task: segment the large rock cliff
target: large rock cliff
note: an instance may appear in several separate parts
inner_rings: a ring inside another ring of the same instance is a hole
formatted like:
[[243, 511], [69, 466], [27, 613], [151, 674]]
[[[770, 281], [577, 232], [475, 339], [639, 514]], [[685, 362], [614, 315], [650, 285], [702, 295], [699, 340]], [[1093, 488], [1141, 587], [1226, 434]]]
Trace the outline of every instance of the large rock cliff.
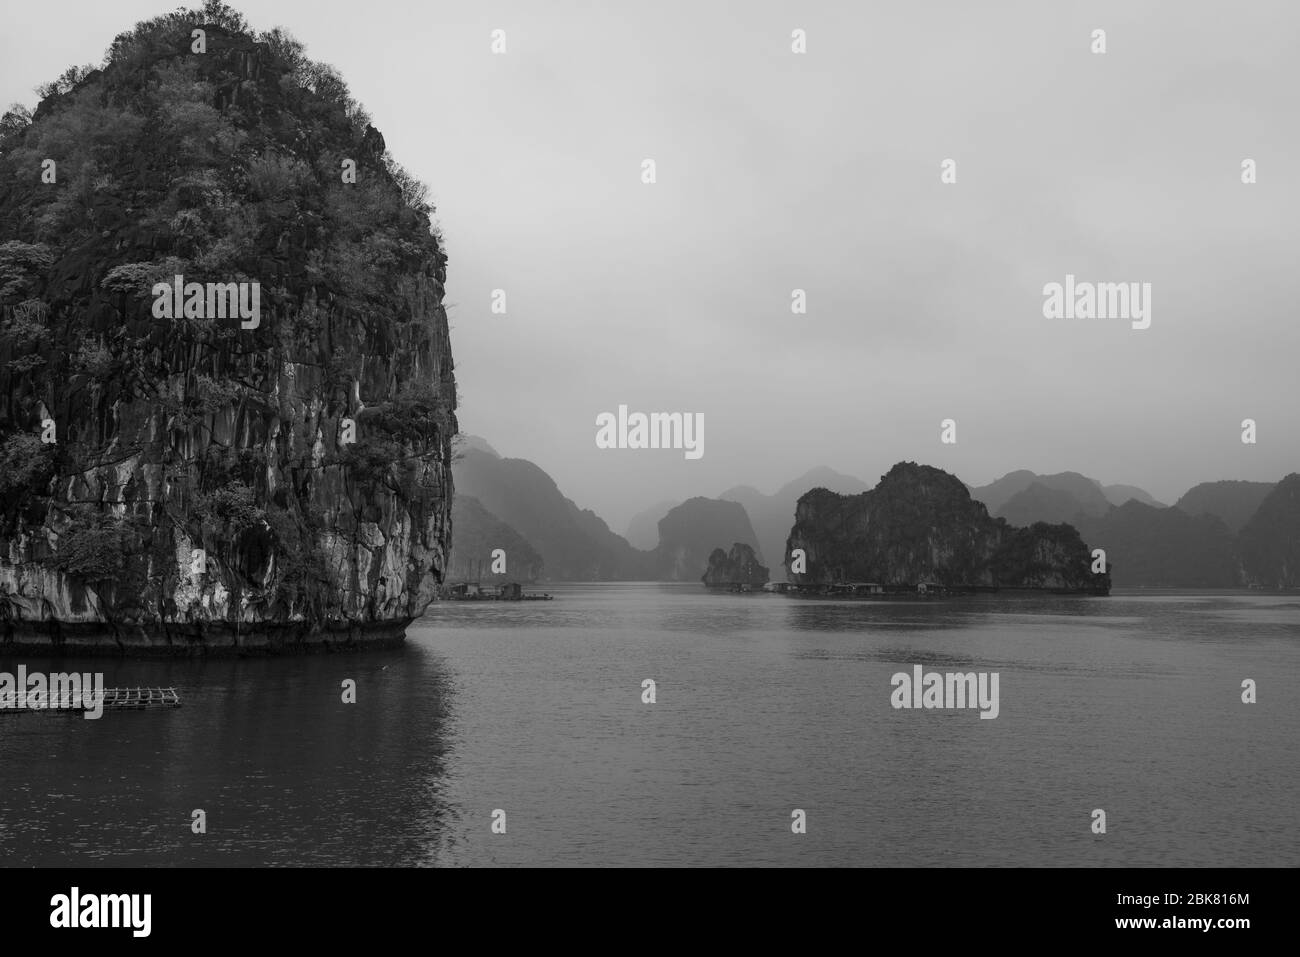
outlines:
[[[71, 70], [47, 88], [35, 112], [10, 111], [0, 126], [0, 638], [10, 648], [32, 642], [80, 652], [247, 652], [398, 638], [432, 598], [446, 566], [452, 491], [449, 440], [456, 430], [455, 391], [443, 295], [446, 260], [421, 187], [385, 154], [382, 140], [332, 69], [305, 59], [300, 45], [279, 31], [254, 36], [228, 7], [211, 3], [203, 12], [178, 10], [116, 38], [100, 70]], [[157, 318], [155, 284], [183, 275], [184, 282], [260, 284], [260, 318], [254, 323], [214, 312], [210, 299], [178, 318]], [[196, 53], [195, 29], [204, 30], [205, 48]]]
[[805, 573], [789, 573], [795, 583], [872, 582], [893, 586], [935, 582], [952, 587], [1019, 588], [1106, 593], [1110, 587], [1109, 574], [1093, 574], [1091, 553], [1072, 526], [1039, 524], [1019, 529], [991, 517], [982, 503], [972, 500], [966, 487], [955, 477], [939, 469], [908, 462], [896, 464], [872, 491], [847, 496], [817, 488], [799, 498], [785, 556], [788, 569], [793, 548], [804, 549], [807, 565]]

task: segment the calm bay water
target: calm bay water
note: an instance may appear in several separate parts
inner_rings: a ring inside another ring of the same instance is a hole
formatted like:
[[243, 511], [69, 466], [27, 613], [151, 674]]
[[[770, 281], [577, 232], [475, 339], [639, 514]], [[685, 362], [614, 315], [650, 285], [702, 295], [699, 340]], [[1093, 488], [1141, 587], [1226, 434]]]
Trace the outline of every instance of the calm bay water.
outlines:
[[[554, 585], [554, 602], [436, 604], [398, 650], [273, 660], [164, 661], [0, 659], [0, 670], [104, 671], [107, 686], [175, 685], [185, 703], [181, 710], [106, 714], [98, 722], [56, 713], [0, 715], [0, 865], [39, 865], [1063, 865], [1300, 866], [1300, 597], [1250, 594], [1130, 594], [1101, 599], [1029, 598], [933, 602], [851, 603], [709, 593], [694, 585]], [[982, 721], [976, 711], [893, 710], [890, 677], [917, 664], [936, 671], [998, 671], [1001, 715]], [[1240, 703], [1243, 678], [1259, 683], [1259, 704]], [[1090, 833], [1092, 809], [1106, 810], [1108, 834]], [[790, 833], [793, 808], [807, 811], [807, 834]], [[205, 809], [208, 833], [191, 834], [191, 811]], [[490, 833], [493, 810], [506, 811], [507, 834]], [[657, 704], [640, 702], [645, 678], [657, 682]], [[343, 680], [357, 683], [357, 704], [341, 703]]]

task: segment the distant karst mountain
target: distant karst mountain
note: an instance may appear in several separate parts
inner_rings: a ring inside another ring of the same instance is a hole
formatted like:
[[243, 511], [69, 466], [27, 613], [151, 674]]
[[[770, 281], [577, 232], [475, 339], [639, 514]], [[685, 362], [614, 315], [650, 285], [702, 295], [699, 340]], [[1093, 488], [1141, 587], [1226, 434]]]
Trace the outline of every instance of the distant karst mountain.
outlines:
[[1079, 531], [1093, 547], [1103, 548], [1113, 568], [1113, 582], [1118, 587], [1153, 586], [1210, 587], [1234, 587], [1241, 584], [1236, 542], [1232, 533], [1222, 521], [1211, 515], [1190, 516], [1174, 507], [1156, 508], [1131, 499], [1125, 505], [1111, 510], [1104, 516], [1084, 516], [1078, 524]]
[[[1079, 579], [1077, 568], [1053, 569], [1083, 542], [1105, 549], [1112, 582], [1116, 587], [1281, 587], [1295, 575], [1288, 550], [1286, 498], [1276, 500], [1249, 531], [1239, 535], [1214, 512], [1216, 508], [1237, 522], [1247, 509], [1257, 513], [1274, 484], [1221, 482], [1198, 485], [1179, 501], [1206, 509], [1200, 515], [1161, 505], [1135, 486], [1105, 486], [1076, 472], [1044, 476], [1021, 470], [982, 488], [964, 490], [970, 502], [982, 506], [979, 494], [999, 504], [997, 514], [980, 518], [951, 499], [968, 530], [957, 537], [938, 537], [930, 566], [913, 555], [871, 565], [834, 537], [814, 539], [831, 550], [811, 575], [872, 580], [881, 569], [904, 576], [923, 575], [951, 547], [950, 573], [970, 584], [1013, 581], [1071, 581], [1071, 585], [1014, 586], [1088, 589], [1093, 578]], [[769, 496], [747, 486], [734, 486], [717, 499], [697, 497], [675, 506], [663, 502], [633, 519], [638, 528], [662, 509], [652, 536], [640, 528], [637, 541], [654, 545], [639, 549], [610, 531], [598, 517], [565, 499], [548, 475], [532, 463], [501, 458], [481, 439], [458, 440], [455, 467], [457, 494], [478, 498], [454, 518], [454, 577], [475, 577], [491, 563], [464, 564], [460, 543], [473, 554], [491, 555], [486, 537], [509, 541], [512, 534], [532, 549], [538, 564], [524, 551], [518, 579], [534, 574], [550, 580], [631, 580], [694, 581], [709, 568], [714, 549], [740, 542], [754, 551], [756, 563], [770, 562], [773, 578], [799, 580], [788, 574], [789, 538], [799, 501], [815, 490], [809, 505], [835, 512], [870, 490], [873, 504], [867, 511], [876, 532], [892, 527], [904, 544], [916, 528], [899, 532], [899, 521], [949, 521], [943, 514], [927, 512], [903, 493], [896, 467], [874, 491], [857, 479], [824, 468], [812, 470]], [[952, 497], [956, 487], [923, 471], [902, 471], [942, 497]], [[817, 487], [820, 479], [854, 491], [838, 496]], [[767, 523], [767, 536], [780, 535], [769, 545], [755, 514]], [[548, 550], [566, 558], [553, 567]], [[814, 524], [830, 515], [822, 510], [813, 517]]]
[[650, 559], [656, 581], [699, 581], [701, 572], [709, 566], [709, 557], [720, 541], [736, 543], [761, 553], [755, 556], [755, 561], [762, 563], [761, 551], [757, 546], [757, 538], [743, 506], [736, 502], [695, 497], [674, 508], [658, 523], [659, 542]]
[[474, 444], [463, 443], [452, 465], [457, 494], [467, 494], [478, 500], [487, 512], [516, 531], [541, 557], [548, 580], [592, 581], [649, 579], [647, 557], [610, 529], [593, 511], [581, 509], [562, 494], [552, 477], [535, 464], [524, 459], [503, 458]]
[[[1075, 472], [1065, 472], [1041, 476], [1023, 469], [1006, 475], [986, 486], [970, 489], [971, 498], [984, 503], [990, 514], [1004, 518], [1013, 523], [1027, 524], [1034, 521], [1067, 521], [1078, 513], [1099, 516], [1105, 514], [1113, 503], [1106, 489], [1098, 481]], [[1154, 501], [1148, 494], [1131, 486], [1110, 486], [1113, 490], [1134, 489], [1140, 499]]]
[[[1087, 516], [1084, 504], [1074, 492], [1035, 481], [1006, 501], [996, 513], [997, 517], [1003, 518], [1013, 525], [1026, 526], [1040, 521], [1055, 524], [1063, 523], [1072, 524]], [[1103, 514], [1112, 507], [1097, 490], [1104, 511], [1093, 514]]]
[[1240, 533], [1240, 547], [1246, 583], [1256, 587], [1275, 589], [1300, 589], [1300, 474], [1291, 473], [1275, 486]]
[[[870, 486], [862, 480], [825, 467], [817, 467], [788, 483], [771, 495], [766, 495], [749, 486], [737, 486], [722, 493], [719, 498], [740, 503], [747, 513], [757, 535], [761, 554], [771, 564], [774, 577], [778, 580], [785, 578], [785, 547], [798, 499], [811, 488], [824, 488], [844, 494], [856, 494], [867, 490]], [[720, 544], [731, 539], [722, 539]]]
[[659, 523], [679, 502], [672, 500], [664, 500], [639, 512], [630, 519], [624, 536], [633, 547], [642, 550], [653, 550], [659, 542]]
[[1187, 492], [1173, 508], [1162, 505], [1136, 486], [1107, 486], [1074, 472], [1042, 477], [1026, 471], [1012, 472], [986, 487], [971, 489], [971, 496], [986, 503], [992, 513], [1018, 526], [1040, 521], [1073, 524], [1092, 545], [1104, 548], [1114, 568], [1114, 584], [1118, 587], [1236, 587], [1258, 580], [1243, 571], [1243, 553], [1236, 533], [1243, 529], [1275, 486], [1271, 483], [1230, 481], [1202, 483]]
[[789, 575], [797, 583], [872, 582], [892, 586], [932, 582], [951, 587], [1022, 588], [1091, 593], [1109, 592], [1109, 574], [1093, 574], [1090, 550], [1073, 527], [1041, 523], [1021, 529], [989, 515], [983, 503], [973, 500], [966, 486], [953, 475], [933, 467], [907, 462], [895, 465], [873, 490], [847, 497], [824, 489], [811, 490], [798, 499], [795, 522], [788, 537], [786, 554], [799, 547], [806, 553], [807, 572]]
[[[593, 511], [581, 509], [562, 494], [554, 480], [534, 462], [501, 457], [480, 439], [469, 436], [457, 439], [453, 468], [458, 503], [462, 496], [472, 497], [476, 504], [466, 507], [464, 532], [458, 524], [452, 528], [456, 575], [477, 580], [478, 557], [492, 550], [487, 538], [508, 538], [512, 533], [529, 546], [547, 581], [611, 581], [618, 580], [697, 581], [707, 566], [710, 552], [721, 542], [742, 542], [757, 547], [757, 538], [743, 507], [734, 502], [697, 497], [671, 508], [658, 521], [655, 547], [639, 550], [614, 533]], [[526, 556], [519, 568], [531, 568], [533, 559]], [[507, 548], [507, 569], [514, 567]]]
[[[532, 545], [514, 529], [491, 513], [474, 497], [458, 492], [455, 497], [452, 515], [453, 537], [449, 567], [445, 580], [453, 582], [473, 581], [496, 584], [513, 581], [534, 582], [543, 577], [544, 561]], [[493, 567], [500, 567], [492, 554], [499, 549], [504, 552], [505, 572], [494, 572]]]
[[1176, 506], [1188, 515], [1195, 516], [1205, 514], [1217, 516], [1234, 533], [1240, 532], [1255, 513], [1269, 494], [1276, 487], [1276, 483], [1243, 481], [1218, 481], [1198, 484], [1187, 492], [1177, 501]]
[[1122, 506], [1132, 499], [1153, 507], [1164, 507], [1163, 503], [1158, 501], [1146, 491], [1136, 486], [1120, 484], [1102, 485], [1103, 492], [1111, 505]]

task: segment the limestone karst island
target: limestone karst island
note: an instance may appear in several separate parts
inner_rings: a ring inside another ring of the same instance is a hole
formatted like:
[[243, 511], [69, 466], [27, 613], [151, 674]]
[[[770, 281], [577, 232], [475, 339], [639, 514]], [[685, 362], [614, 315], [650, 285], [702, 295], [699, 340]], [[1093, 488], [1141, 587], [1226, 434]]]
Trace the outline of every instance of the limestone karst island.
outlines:
[[[213, 0], [202, 10], [167, 13], [114, 38], [100, 67], [73, 67], [40, 89], [35, 109], [15, 106], [0, 116], [0, 651], [159, 655], [256, 654], [395, 644], [436, 598], [523, 600], [532, 582], [687, 582], [716, 590], [852, 598], [940, 598], [989, 592], [1100, 595], [1129, 588], [1300, 588], [1300, 473], [1269, 482], [1205, 481], [1168, 506], [1134, 485], [1107, 485], [1076, 472], [1040, 475], [1022, 468], [979, 488], [929, 465], [899, 462], [874, 486], [818, 466], [767, 495], [748, 485], [666, 501], [658, 487], [620, 535], [568, 495], [538, 463], [497, 453], [485, 440], [458, 434], [456, 387], [443, 294], [448, 259], [425, 187], [399, 165], [340, 75], [279, 29], [256, 33], [231, 9]], [[644, 427], [645, 414], [595, 396], [596, 447], [641, 455], [627, 433]], [[681, 424], [681, 462], [703, 458], [703, 413], [648, 413]]]
[[254, 35], [237, 15], [219, 5], [216, 22], [179, 10], [117, 36], [98, 69], [74, 68], [44, 88], [36, 109], [6, 112], [0, 129], [0, 640], [8, 650], [40, 647], [71, 653], [250, 653], [396, 641], [432, 599], [445, 570], [450, 538], [450, 438], [456, 431], [454, 378], [443, 299], [446, 259], [423, 188], [386, 153], [384, 141], [333, 69], [307, 59], [300, 44], [278, 30]]

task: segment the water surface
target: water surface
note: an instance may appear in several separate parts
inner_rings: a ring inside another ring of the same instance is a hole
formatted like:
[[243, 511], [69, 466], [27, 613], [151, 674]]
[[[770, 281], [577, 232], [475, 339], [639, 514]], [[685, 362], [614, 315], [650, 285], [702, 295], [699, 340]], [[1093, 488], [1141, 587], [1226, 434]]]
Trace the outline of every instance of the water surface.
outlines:
[[[692, 585], [550, 585], [555, 602], [435, 604], [399, 650], [267, 660], [127, 661], [0, 658], [0, 670], [102, 670], [108, 685], [175, 685], [185, 704], [176, 711], [107, 714], [98, 722], [56, 713], [0, 716], [0, 863], [7, 865], [800, 865], [1295, 866], [1300, 864], [1300, 597], [1241, 593], [1135, 593], [1104, 598], [993, 598], [923, 602], [850, 602], [711, 593]], [[998, 671], [1000, 715], [983, 721], [976, 711], [894, 710], [890, 677], [917, 664], [930, 671]], [[1245, 677], [1259, 683], [1258, 704], [1240, 702]], [[807, 834], [791, 833], [791, 810], [806, 811]], [[1106, 835], [1089, 830], [1094, 807], [1107, 813]], [[190, 832], [195, 808], [206, 811], [207, 834]], [[357, 682], [357, 704], [340, 701], [346, 678]], [[656, 681], [656, 704], [641, 703], [644, 679]], [[506, 834], [490, 832], [496, 809], [506, 811]]]

